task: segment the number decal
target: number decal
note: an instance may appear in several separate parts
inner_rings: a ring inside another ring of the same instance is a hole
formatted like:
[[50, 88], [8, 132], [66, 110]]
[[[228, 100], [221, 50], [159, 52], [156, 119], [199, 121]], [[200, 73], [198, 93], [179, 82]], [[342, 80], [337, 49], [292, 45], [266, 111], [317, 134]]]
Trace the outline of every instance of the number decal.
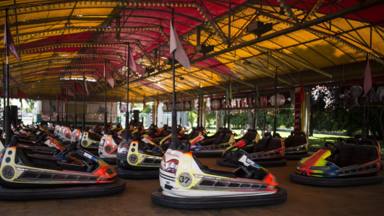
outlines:
[[180, 175], [178, 179], [179, 183], [184, 187], [187, 187], [191, 185], [192, 181], [192, 176], [188, 173], [184, 173], [180, 174]]

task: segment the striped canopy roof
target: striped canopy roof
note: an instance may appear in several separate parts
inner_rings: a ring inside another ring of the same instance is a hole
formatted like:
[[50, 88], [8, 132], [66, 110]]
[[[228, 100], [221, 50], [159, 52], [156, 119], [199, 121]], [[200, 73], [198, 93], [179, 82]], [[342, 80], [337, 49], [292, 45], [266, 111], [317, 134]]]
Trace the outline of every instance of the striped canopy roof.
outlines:
[[[130, 99], [138, 101], [170, 96], [172, 85], [169, 61], [169, 27], [173, 8], [174, 12], [174, 25], [193, 64], [191, 70], [180, 67], [176, 68], [177, 82], [177, 91], [192, 96], [199, 93], [209, 94], [211, 89], [224, 91], [229, 80], [243, 87], [252, 88], [264, 82], [273, 82], [273, 78], [277, 73], [279, 85], [294, 86], [317, 82], [326, 82], [338, 79], [342, 75], [345, 80], [356, 78], [356, 73], [350, 73], [340, 68], [358, 64], [364, 65], [367, 55], [373, 63], [373, 72], [378, 81], [383, 76], [384, 54], [384, 2], [377, 0], [360, 1], [356, 0], [266, 0], [262, 1], [252, 0], [140, 0], [117, 1], [107, 0], [94, 1], [56, 0], [8, 0], [0, 2], [0, 14], [2, 26], [5, 21], [5, 11], [8, 7], [8, 21], [21, 61], [10, 56], [10, 81], [12, 97], [43, 98], [74, 97], [69, 92], [74, 93], [76, 99], [80, 99], [84, 91], [82, 76], [97, 82], [87, 82], [90, 98], [101, 98], [106, 88], [109, 100], [123, 100], [126, 96], [126, 64], [128, 43], [139, 69], [130, 74]], [[272, 30], [258, 36], [247, 31], [247, 25], [256, 21], [272, 24]], [[197, 48], [201, 46], [213, 46], [214, 50], [204, 54]], [[104, 70], [108, 79], [113, 78], [116, 84], [113, 88], [104, 81]]]

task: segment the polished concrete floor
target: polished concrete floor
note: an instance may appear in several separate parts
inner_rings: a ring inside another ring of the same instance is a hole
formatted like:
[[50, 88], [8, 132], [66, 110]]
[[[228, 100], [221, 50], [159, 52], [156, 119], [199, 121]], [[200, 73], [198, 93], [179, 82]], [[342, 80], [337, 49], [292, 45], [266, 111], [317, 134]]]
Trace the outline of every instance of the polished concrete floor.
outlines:
[[[286, 203], [275, 206], [227, 209], [217, 210], [200, 210], [196, 211], [168, 209], [153, 205], [150, 199], [151, 192], [158, 189], [159, 185], [157, 180], [132, 181], [127, 181], [126, 191], [119, 195], [109, 197], [78, 199], [20, 202], [0, 202], [0, 215], [5, 216], [11, 216], [15, 215], [26, 216], [39, 215], [44, 216], [48, 215], [57, 216], [68, 215], [75, 216], [96, 215], [109, 216], [119, 215], [130, 216], [163, 215], [196, 215], [200, 216], [211, 215], [258, 215], [262, 216], [279, 215], [288, 215], [292, 216], [303, 215], [315, 216], [320, 215], [345, 216], [370, 215], [384, 215], [384, 184], [378, 185], [343, 188], [321, 188], [299, 185], [290, 182], [288, 176], [294, 169], [295, 162], [289, 162], [287, 167], [269, 168], [276, 176], [283, 187], [287, 189], [288, 193], [288, 199]], [[203, 163], [213, 166], [215, 166], [215, 159], [202, 159]]]

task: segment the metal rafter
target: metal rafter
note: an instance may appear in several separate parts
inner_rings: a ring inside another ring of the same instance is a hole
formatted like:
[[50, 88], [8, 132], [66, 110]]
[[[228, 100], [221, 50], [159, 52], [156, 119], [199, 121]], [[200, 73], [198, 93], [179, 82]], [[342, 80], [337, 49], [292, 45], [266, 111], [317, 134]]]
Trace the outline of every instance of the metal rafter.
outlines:
[[[301, 23], [291, 27], [257, 38], [248, 41], [241, 44], [235, 45], [229, 48], [223, 49], [219, 51], [212, 53], [206, 55], [206, 56], [202, 57], [192, 60], [192, 63], [198, 62], [210, 58], [221, 55], [228, 52], [243, 48], [243, 47], [250, 46], [259, 42], [265, 41], [276, 37], [290, 33], [316, 25], [336, 18], [341, 17], [346, 15], [366, 8], [376, 6], [374, 5], [378, 4], [382, 2], [379, 0], [367, 0], [367, 1], [360, 3], [354, 5], [350, 7], [332, 14], [324, 15], [323, 17], [305, 22], [306, 23]], [[169, 70], [164, 70], [152, 75], [153, 76], [167, 71]], [[131, 82], [136, 82], [147, 77], [144, 77]]]

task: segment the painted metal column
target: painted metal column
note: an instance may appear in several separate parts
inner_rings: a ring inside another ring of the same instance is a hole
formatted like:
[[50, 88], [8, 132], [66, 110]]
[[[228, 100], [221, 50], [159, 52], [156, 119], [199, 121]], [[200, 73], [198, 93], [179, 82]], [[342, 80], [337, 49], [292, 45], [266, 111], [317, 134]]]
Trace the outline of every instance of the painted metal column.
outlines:
[[158, 113], [158, 100], [155, 100], [153, 104], [152, 111], [152, 124], [157, 125]]
[[277, 106], [277, 87], [278, 81], [277, 68], [276, 66], [276, 70], [274, 80], [274, 111], [273, 128], [273, 135], [277, 134], [276, 133], [277, 127], [277, 115], [278, 111]]
[[65, 123], [68, 127], [68, 110], [67, 109], [68, 99], [65, 99], [65, 102], [63, 104], [63, 115], [65, 111]]
[[[9, 52], [8, 41], [5, 41], [5, 48], [4, 46], [5, 52], [5, 63], [3, 73], [3, 81], [4, 101], [3, 119], [3, 123], [5, 135], [5, 143], [6, 147], [9, 144], [10, 140], [10, 131], [9, 110]], [[6, 21], [6, 25], [8, 21], [8, 9], [6, 9], [6, 15], [5, 17]], [[4, 32], [5, 36], [8, 32]]]
[[[369, 106], [368, 108], [369, 102], [368, 95], [369, 94], [365, 95], [365, 99], [363, 107], [363, 122], [362, 135], [365, 139], [369, 134]], [[371, 25], [370, 30], [370, 39], [369, 41], [370, 49], [372, 49], [372, 33], [373, 29]], [[370, 57], [368, 53], [366, 57], [366, 62], [368, 62]]]
[[229, 83], [229, 87], [227, 91], [227, 98], [228, 98], [227, 102], [226, 106], [227, 105], [226, 115], [227, 123], [227, 127], [230, 131], [231, 127], [231, 110], [232, 104], [231, 106], [232, 98], [232, 82], [230, 78]]
[[106, 129], [107, 125], [107, 119], [108, 115], [107, 106], [107, 97], [106, 92], [107, 94], [107, 89], [106, 72], [106, 59], [104, 62], [103, 72], [104, 70], [104, 85], [105, 83], [104, 88], [104, 130]]
[[57, 95], [56, 100], [56, 109], [57, 115], [56, 120], [56, 124], [60, 124], [60, 105], [59, 98]]
[[198, 108], [197, 125], [198, 127], [202, 127], [203, 125], [203, 113], [204, 107], [203, 103], [204, 99], [202, 95], [199, 95], [198, 98]]
[[74, 126], [73, 124], [74, 128], [77, 128], [77, 102], [75, 98], [74, 103]]
[[259, 91], [257, 85], [256, 87], [256, 92], [254, 96], [253, 103], [254, 108], [253, 112], [254, 110], [253, 117], [253, 124], [252, 129], [258, 130], [257, 129], [258, 120], [257, 115], [257, 109], [259, 105]]
[[85, 130], [85, 126], [86, 110], [85, 106], [86, 108], [85, 98], [87, 93], [86, 86], [85, 72], [83, 72], [83, 83], [84, 91], [82, 97], [82, 129], [83, 133]]
[[223, 125], [223, 111], [221, 110], [217, 110], [215, 114], [216, 114], [216, 128], [220, 128], [223, 127], [224, 123]]
[[310, 121], [311, 110], [310, 109], [311, 94], [310, 90], [306, 90], [304, 93], [304, 97], [302, 107], [302, 116], [301, 131], [303, 131], [307, 136], [309, 135]]
[[201, 109], [201, 126], [205, 128], [206, 124], [206, 108], [207, 110], [205, 99], [204, 101], [204, 97], [202, 94], [201, 101], [202, 104]]
[[[176, 127], [177, 121], [176, 102], [176, 88], [175, 69], [175, 49], [172, 53], [172, 94], [172, 143], [175, 145], [177, 142], [177, 125]], [[172, 7], [172, 13], [171, 24], [173, 27], [174, 21], [174, 10]]]
[[[131, 52], [130, 48], [130, 44], [128, 42], [127, 47], [126, 65], [127, 69], [126, 78], [126, 114], [125, 112], [126, 117], [125, 124], [125, 128], [128, 129], [129, 127], [129, 93], [130, 71], [130, 61], [129, 61], [131, 53], [129, 52]], [[128, 132], [127, 135], [128, 137]]]

